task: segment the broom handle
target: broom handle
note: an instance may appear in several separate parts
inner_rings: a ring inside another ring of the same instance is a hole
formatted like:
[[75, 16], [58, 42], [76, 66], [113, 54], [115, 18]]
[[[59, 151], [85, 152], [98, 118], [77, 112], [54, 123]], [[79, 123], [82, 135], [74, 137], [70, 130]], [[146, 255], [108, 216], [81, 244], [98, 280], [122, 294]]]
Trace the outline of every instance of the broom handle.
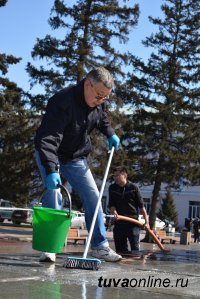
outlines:
[[101, 202], [101, 201], [103, 194], [107, 178], [111, 163], [114, 152], [114, 147], [111, 148], [113, 149], [111, 149], [107, 165], [104, 176], [100, 191], [98, 200], [93, 217], [93, 218], [90, 229], [86, 245], [83, 256], [83, 258], [86, 258], [89, 248], [89, 247], [91, 240], [95, 224], [97, 216]]
[[[118, 215], [116, 217], [117, 220], [121, 220], [130, 222], [142, 228], [144, 227], [144, 224], [143, 224], [139, 221], [135, 219], [129, 217]], [[159, 247], [161, 250], [165, 251], [165, 248], [164, 247], [154, 233], [150, 228], [147, 227], [145, 228], [152, 237], [153, 239]]]

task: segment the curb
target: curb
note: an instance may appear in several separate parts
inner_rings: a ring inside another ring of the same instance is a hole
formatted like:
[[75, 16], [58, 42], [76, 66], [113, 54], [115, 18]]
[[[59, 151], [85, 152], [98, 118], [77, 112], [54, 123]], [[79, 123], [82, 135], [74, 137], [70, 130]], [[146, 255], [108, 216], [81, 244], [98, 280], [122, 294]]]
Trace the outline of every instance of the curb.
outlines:
[[20, 236], [12, 235], [8, 235], [4, 234], [6, 235], [0, 235], [0, 240], [12, 240], [19, 241], [32, 242], [32, 237]]

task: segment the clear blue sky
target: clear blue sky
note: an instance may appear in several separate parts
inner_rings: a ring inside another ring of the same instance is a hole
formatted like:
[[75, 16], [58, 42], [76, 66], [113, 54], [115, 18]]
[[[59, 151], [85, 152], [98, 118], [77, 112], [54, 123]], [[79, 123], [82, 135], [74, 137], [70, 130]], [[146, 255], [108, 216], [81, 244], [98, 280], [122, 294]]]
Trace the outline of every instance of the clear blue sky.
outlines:
[[[25, 70], [25, 67], [28, 61], [33, 62], [31, 56], [31, 52], [36, 41], [36, 38], [43, 38], [47, 34], [55, 35], [56, 31], [52, 32], [48, 22], [50, 11], [54, 3], [54, 0], [8, 0], [6, 6], [0, 8], [0, 53], [12, 54], [17, 57], [21, 57], [22, 61], [18, 64], [10, 67], [7, 77], [16, 83], [25, 90], [29, 90], [29, 77]], [[156, 17], [161, 16], [161, 12], [160, 7], [164, 0], [130, 0], [129, 3], [139, 3], [141, 12], [138, 26], [130, 35], [130, 40], [127, 46], [129, 50], [143, 59], [147, 59], [148, 55], [148, 51], [141, 44], [141, 40], [148, 36], [157, 28], [148, 22], [148, 16], [150, 15]], [[33, 63], [41, 64], [38, 61]], [[74, 0], [69, 3], [75, 2]]]

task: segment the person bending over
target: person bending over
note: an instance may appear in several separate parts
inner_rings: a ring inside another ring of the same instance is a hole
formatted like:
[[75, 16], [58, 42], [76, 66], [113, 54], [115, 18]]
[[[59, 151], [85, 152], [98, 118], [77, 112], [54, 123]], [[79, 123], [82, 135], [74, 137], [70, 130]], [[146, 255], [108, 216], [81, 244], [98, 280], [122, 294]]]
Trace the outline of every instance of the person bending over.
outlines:
[[[44, 207], [59, 209], [61, 208], [61, 198], [58, 186], [61, 182], [60, 172], [80, 197], [85, 211], [85, 216], [86, 226], [89, 231], [99, 196], [99, 192], [87, 162], [87, 156], [92, 150], [90, 135], [93, 130], [97, 129], [108, 138], [109, 146], [109, 150], [114, 146], [117, 150], [120, 142], [112, 127], [105, 111], [104, 102], [108, 100], [113, 86], [113, 78], [109, 71], [102, 67], [97, 67], [89, 72], [84, 79], [76, 85], [63, 89], [51, 97], [48, 102], [41, 124], [36, 133], [35, 139], [36, 159], [44, 184], [48, 191], [44, 197], [42, 203]], [[111, 262], [119, 261], [122, 257], [110, 248], [107, 240], [102, 209], [100, 207], [94, 229], [94, 232], [91, 240], [92, 256], [98, 258]], [[56, 256], [54, 253], [42, 253], [39, 261], [46, 261], [55, 262]]]

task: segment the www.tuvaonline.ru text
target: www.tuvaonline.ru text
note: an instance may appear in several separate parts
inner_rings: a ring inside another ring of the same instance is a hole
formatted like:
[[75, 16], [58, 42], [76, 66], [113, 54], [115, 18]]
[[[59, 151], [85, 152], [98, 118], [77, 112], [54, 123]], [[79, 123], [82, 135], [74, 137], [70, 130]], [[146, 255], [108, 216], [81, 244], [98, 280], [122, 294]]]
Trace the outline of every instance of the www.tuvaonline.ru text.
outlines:
[[172, 282], [171, 279], [167, 278], [155, 278], [154, 275], [150, 275], [146, 278], [104, 278], [101, 276], [98, 280], [98, 287], [133, 287], [131, 288], [140, 287], [152, 287], [152, 288], [156, 287], [161, 288], [161, 287], [165, 288], [172, 287], [178, 288], [177, 287], [185, 288], [183, 287], [188, 287], [188, 278], [177, 278], [176, 280]]

